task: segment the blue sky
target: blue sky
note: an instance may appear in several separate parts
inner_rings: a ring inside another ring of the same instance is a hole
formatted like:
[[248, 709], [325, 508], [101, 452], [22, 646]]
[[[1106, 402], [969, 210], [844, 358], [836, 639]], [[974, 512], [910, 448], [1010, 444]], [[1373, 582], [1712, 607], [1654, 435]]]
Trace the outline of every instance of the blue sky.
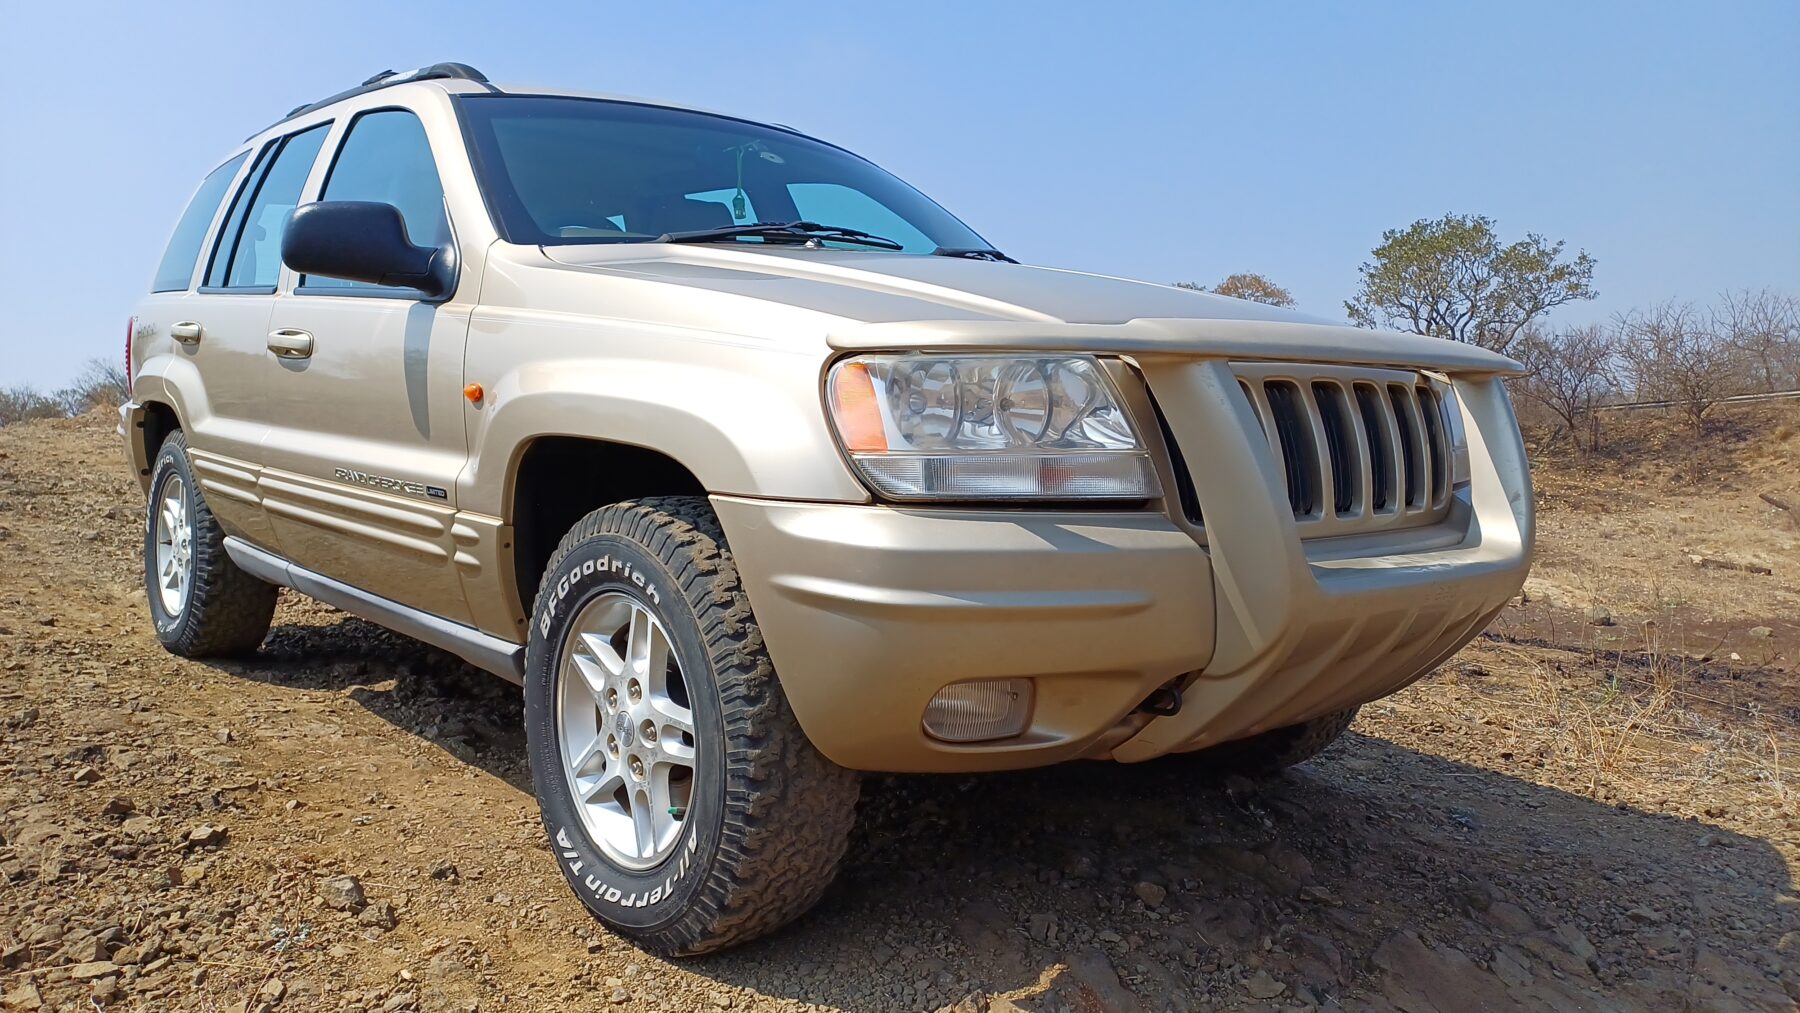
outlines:
[[1559, 312], [1571, 324], [1665, 297], [1705, 301], [1725, 287], [1800, 289], [1800, 3], [1254, 4], [940, 4], [346, 3], [312, 0], [304, 4], [93, 5], [73, 2], [9, 4], [0, 52], [9, 80], [0, 113], [0, 288], [7, 310], [0, 383], [60, 384], [92, 356], [117, 356], [126, 320], [191, 189], [236, 141], [297, 105], [356, 83], [377, 70], [461, 59], [500, 82], [538, 83], [660, 97], [793, 125], [867, 155], [938, 199], [1011, 255], [1036, 262], [1156, 280], [1214, 282], [1233, 270], [1258, 270], [1293, 290], [1303, 309], [1336, 319], [1382, 229], [1453, 210], [1490, 214], [1508, 237], [1535, 230], [1593, 253], [1601, 299]]

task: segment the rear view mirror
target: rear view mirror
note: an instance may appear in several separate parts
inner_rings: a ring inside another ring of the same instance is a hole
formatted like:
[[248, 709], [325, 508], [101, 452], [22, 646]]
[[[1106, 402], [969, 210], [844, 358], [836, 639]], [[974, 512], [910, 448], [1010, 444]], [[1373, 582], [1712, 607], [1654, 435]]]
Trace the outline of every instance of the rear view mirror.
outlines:
[[454, 282], [454, 258], [449, 247], [435, 248], [414, 246], [408, 239], [401, 211], [387, 203], [353, 201], [325, 201], [301, 205], [292, 212], [281, 242], [282, 261], [296, 272], [384, 286], [415, 289], [433, 298], [448, 294]]

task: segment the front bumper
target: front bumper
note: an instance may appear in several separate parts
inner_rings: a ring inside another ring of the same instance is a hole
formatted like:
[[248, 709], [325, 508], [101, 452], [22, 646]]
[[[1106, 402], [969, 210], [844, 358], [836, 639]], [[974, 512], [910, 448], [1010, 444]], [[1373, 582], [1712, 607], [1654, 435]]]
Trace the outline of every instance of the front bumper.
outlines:
[[1302, 540], [1259, 422], [1236, 390], [1239, 379], [1228, 362], [1145, 361], [1144, 376], [1164, 408], [1202, 502], [1219, 603], [1214, 656], [1186, 688], [1181, 713], [1153, 721], [1111, 752], [1114, 758], [1131, 762], [1212, 745], [1306, 720], [1389, 695], [1429, 672], [1480, 632], [1525, 582], [1534, 543], [1533, 497], [1528, 464], [1509, 399], [1498, 374], [1454, 379], [1468, 445], [1469, 483], [1456, 491], [1449, 513], [1438, 524], [1372, 536]]
[[[835, 763], [857, 769], [895, 771], [967, 771], [1036, 766], [1083, 756], [1161, 684], [1204, 666], [1212, 651], [1212, 579], [1206, 554], [1190, 536], [1156, 513], [1055, 513], [1036, 511], [934, 511], [855, 505], [805, 504], [713, 497], [787, 698], [812, 743]], [[927, 737], [920, 722], [929, 699], [946, 684], [972, 678], [1034, 677], [1037, 701], [1030, 729], [1017, 739], [955, 746]]]
[[[801, 726], [823, 754], [844, 767], [885, 771], [972, 771], [1034, 766], [1085, 756], [1137, 761], [1236, 739], [1386, 696], [1423, 675], [1477, 634], [1524, 582], [1533, 541], [1529, 474], [1511, 409], [1497, 376], [1456, 381], [1469, 447], [1471, 482], [1455, 491], [1447, 516], [1428, 526], [1354, 537], [1302, 539], [1266, 438], [1228, 362], [1145, 359], [1140, 368], [1163, 409], [1199, 497], [1204, 533], [1160, 511], [1104, 513], [1021, 510], [934, 510], [713, 498], [778, 673]], [[1036, 708], [1028, 731], [1018, 738], [966, 746], [927, 737], [920, 722], [928, 700], [944, 686], [964, 679], [1035, 678]], [[1138, 710], [1147, 696], [1178, 679], [1185, 703], [1174, 715], [1155, 717]]]

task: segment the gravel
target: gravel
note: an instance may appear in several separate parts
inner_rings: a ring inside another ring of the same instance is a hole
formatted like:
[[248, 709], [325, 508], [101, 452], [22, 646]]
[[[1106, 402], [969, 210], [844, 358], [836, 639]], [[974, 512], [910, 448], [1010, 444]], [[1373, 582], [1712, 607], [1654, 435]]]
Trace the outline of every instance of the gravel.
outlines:
[[[407, 640], [289, 594], [261, 653], [244, 661], [195, 663], [165, 655], [151, 636], [137, 570], [141, 500], [102, 416], [0, 429], [0, 496], [10, 534], [0, 550], [0, 1010], [308, 1011], [663, 1010], [1047, 1011], [1249, 1009], [1789, 1009], [1800, 996], [1800, 830], [1791, 804], [1771, 804], [1754, 771], [1723, 766], [1650, 793], [1595, 788], [1592, 772], [1567, 768], [1537, 730], [1491, 728], [1458, 709], [1440, 676], [1370, 709], [1337, 749], [1280, 778], [1215, 785], [1180, 764], [1082, 765], [988, 777], [870, 777], [849, 860], [819, 909], [782, 934], [715, 957], [676, 963], [645, 954], [592, 921], [559, 880], [530, 796], [516, 690]], [[1472, 648], [1484, 685], [1521, 681], [1526, 648]], [[1585, 654], [1531, 654], [1579, 669]]]

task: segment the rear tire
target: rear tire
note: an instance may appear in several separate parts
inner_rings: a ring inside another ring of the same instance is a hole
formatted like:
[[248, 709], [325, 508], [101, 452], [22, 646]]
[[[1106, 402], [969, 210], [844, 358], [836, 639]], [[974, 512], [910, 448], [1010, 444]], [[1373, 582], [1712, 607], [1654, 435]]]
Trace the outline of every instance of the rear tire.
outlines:
[[690, 955], [719, 949], [771, 932], [811, 908], [832, 880], [847, 845], [859, 789], [858, 775], [826, 760], [807, 740], [781, 690], [716, 516], [702, 497], [664, 497], [614, 504], [588, 514], [566, 535], [548, 564], [536, 598], [527, 653], [525, 718], [533, 783], [559, 869], [585, 905], [604, 924], [660, 955]]
[[1360, 708], [1353, 707], [1346, 710], [1326, 715], [1298, 724], [1275, 729], [1244, 739], [1225, 743], [1186, 755], [1196, 762], [1202, 763], [1221, 772], [1251, 775], [1269, 775], [1315, 757], [1336, 742], [1351, 725]]
[[228, 556], [223, 546], [225, 535], [207, 505], [188, 461], [185, 434], [177, 429], [161, 444], [153, 466], [143, 548], [146, 593], [157, 638], [169, 652], [186, 657], [236, 656], [253, 652], [268, 633], [279, 589], [244, 572]]

